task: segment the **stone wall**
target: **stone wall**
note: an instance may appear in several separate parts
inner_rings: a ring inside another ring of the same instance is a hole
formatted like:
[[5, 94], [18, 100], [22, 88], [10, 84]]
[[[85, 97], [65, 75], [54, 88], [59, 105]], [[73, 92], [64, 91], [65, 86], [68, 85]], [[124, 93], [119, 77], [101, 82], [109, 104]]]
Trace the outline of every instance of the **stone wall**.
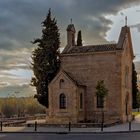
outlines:
[[[123, 122], [128, 121], [129, 121], [130, 118], [131, 120], [132, 104], [132, 62], [133, 58], [131, 50], [131, 46], [130, 46], [128, 38], [126, 38], [126, 40], [124, 42], [124, 50], [122, 54], [121, 61], [120, 59], [121, 65], [121, 82], [122, 80], [121, 85], [121, 119]], [[126, 104], [127, 101], [127, 106]]]
[[86, 91], [86, 103], [85, 101], [86, 114], [87, 120], [92, 120], [95, 116], [95, 111], [99, 111], [99, 110], [96, 106], [96, 96], [95, 94], [96, 90], [95, 88], [99, 80], [104, 80], [106, 88], [110, 91], [106, 98], [105, 106], [104, 111], [109, 113], [111, 114], [115, 114], [116, 116], [120, 116], [121, 106], [121, 101], [120, 103], [121, 95], [121, 90], [120, 79], [121, 81], [120, 72], [120, 67], [117, 61], [117, 57], [116, 52], [103, 52], [101, 53], [79, 54], [71, 55], [62, 55], [61, 58], [61, 65], [64, 70], [70, 73], [72, 73], [75, 78], [82, 83], [87, 86]]
[[[80, 110], [79, 105], [79, 94], [82, 93], [83, 93], [84, 96], [84, 89], [81, 87], [79, 87], [74, 83], [62, 72], [60, 72], [55, 78], [49, 86], [49, 105], [48, 114], [46, 118], [47, 123], [52, 123], [56, 124], [60, 123], [61, 124], [65, 124], [69, 122], [75, 123], [79, 121], [84, 119], [84, 109]], [[65, 94], [66, 98], [66, 109], [60, 109], [59, 106], [59, 98], [61, 93]], [[62, 79], [64, 80], [63, 85], [62, 84], [60, 88], [60, 80]], [[84, 107], [84, 104], [83, 105]]]

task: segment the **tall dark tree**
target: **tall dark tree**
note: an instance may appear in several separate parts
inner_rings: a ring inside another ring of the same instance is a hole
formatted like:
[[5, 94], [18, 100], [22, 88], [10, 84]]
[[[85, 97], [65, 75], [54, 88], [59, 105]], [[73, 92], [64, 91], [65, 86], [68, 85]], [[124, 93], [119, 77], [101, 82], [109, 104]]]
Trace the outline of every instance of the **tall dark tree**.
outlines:
[[42, 37], [40, 38], [35, 39], [32, 43], [35, 44], [37, 44], [37, 46], [34, 50], [32, 54], [32, 67], [34, 74], [35, 77], [32, 78], [31, 83], [32, 85], [36, 87], [37, 94], [35, 96], [39, 102], [41, 104], [46, 107], [48, 107], [49, 103], [48, 98], [48, 85], [51, 81], [56, 75], [59, 69], [60, 64], [59, 55], [60, 37], [59, 30], [57, 26], [57, 22], [55, 18], [52, 19], [51, 14], [51, 10], [49, 10], [46, 18], [42, 23]]
[[82, 46], [82, 38], [81, 31], [82, 30], [78, 31], [77, 40], [77, 46]]
[[132, 104], [133, 108], [137, 108], [137, 95], [138, 91], [137, 82], [137, 72], [136, 72], [134, 63], [132, 63], [132, 100], [133, 98]]
[[137, 105], [138, 111], [139, 113], [140, 103], [140, 92], [138, 92], [137, 95], [136, 100], [137, 98]]

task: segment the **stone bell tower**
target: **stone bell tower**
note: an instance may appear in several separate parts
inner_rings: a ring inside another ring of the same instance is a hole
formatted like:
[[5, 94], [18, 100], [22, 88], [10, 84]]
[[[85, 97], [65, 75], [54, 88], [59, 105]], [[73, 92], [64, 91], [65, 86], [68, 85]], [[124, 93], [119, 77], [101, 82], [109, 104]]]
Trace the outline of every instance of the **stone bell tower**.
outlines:
[[67, 30], [67, 45], [68, 47], [73, 46], [75, 46], [75, 33], [76, 33], [75, 29], [74, 24], [73, 25], [72, 23], [68, 25]]

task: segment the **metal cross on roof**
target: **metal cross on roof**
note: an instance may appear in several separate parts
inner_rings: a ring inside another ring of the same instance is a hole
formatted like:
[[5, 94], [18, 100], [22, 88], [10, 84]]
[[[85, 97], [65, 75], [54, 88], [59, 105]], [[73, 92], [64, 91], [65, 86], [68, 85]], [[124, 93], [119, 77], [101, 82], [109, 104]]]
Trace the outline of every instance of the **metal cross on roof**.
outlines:
[[127, 26], [127, 16], [125, 16], [125, 26]]
[[72, 18], [70, 20], [72, 25]]

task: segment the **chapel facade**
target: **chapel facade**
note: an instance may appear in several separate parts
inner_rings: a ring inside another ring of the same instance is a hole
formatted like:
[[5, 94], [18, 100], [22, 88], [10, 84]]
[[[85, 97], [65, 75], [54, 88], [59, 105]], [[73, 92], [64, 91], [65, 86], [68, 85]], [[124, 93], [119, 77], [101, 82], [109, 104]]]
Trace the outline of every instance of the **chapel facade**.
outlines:
[[47, 113], [46, 122], [49, 123], [60, 124], [64, 124], [69, 122], [73, 123], [86, 122], [101, 122], [101, 110], [99, 101], [96, 95], [96, 90], [97, 82], [104, 79], [105, 86], [108, 90], [108, 94], [105, 98], [103, 109], [104, 113], [104, 119], [106, 122], [111, 120], [115, 122], [125, 122], [131, 119], [132, 103], [132, 62], [134, 57], [131, 38], [130, 28], [127, 26], [122, 27], [119, 38], [117, 43], [113, 44], [94, 45], [82, 46], [76, 46], [75, 41], [75, 35], [76, 31], [74, 25], [70, 24], [67, 28], [67, 45], [61, 54], [60, 58], [61, 62], [61, 66], [60, 70], [56, 76], [49, 85], [49, 108], [47, 109]]

